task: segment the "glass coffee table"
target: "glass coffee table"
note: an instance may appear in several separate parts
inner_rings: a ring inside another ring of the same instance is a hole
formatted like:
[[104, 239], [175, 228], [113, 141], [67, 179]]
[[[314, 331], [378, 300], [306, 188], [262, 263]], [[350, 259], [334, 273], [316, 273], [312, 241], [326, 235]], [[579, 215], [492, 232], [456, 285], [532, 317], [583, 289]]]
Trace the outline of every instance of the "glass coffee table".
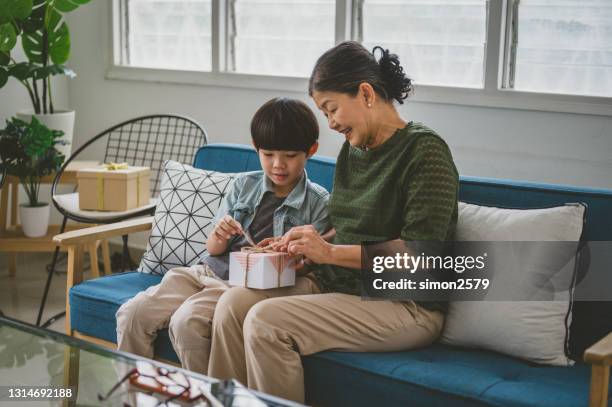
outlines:
[[[113, 351], [60, 333], [43, 329], [8, 318], [0, 317], [0, 406], [9, 401], [25, 401], [10, 405], [71, 406], [95, 406], [99, 405], [114, 406], [145, 406], [152, 405], [185, 406], [266, 406], [293, 407], [302, 405], [247, 389], [234, 381], [221, 382], [215, 379], [156, 361], [117, 351]], [[211, 399], [207, 403], [204, 397], [189, 402], [138, 387], [123, 378], [132, 377], [137, 366], [140, 372], [144, 365], [170, 377], [177, 375], [187, 379]], [[115, 386], [116, 390], [108, 394]]]

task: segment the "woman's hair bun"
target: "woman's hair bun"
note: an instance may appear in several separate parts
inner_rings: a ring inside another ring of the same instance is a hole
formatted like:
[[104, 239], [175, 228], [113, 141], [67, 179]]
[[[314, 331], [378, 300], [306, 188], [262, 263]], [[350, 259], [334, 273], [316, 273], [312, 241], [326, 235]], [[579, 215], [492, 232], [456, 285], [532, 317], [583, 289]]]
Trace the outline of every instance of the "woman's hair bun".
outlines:
[[398, 103], [403, 104], [403, 101], [408, 98], [413, 89], [412, 80], [406, 76], [403, 68], [400, 64], [399, 57], [395, 54], [390, 53], [388, 49], [385, 49], [380, 46], [375, 46], [372, 51], [375, 59], [377, 51], [381, 51], [381, 56], [377, 61], [380, 67], [381, 75], [383, 81], [385, 85], [384, 87], [389, 99], [394, 99], [398, 101]]
[[[323, 92], [328, 91], [344, 93], [353, 96], [358, 94], [360, 84], [365, 82], [370, 84], [376, 93], [386, 101], [391, 102], [397, 100], [401, 105], [412, 90], [412, 82], [406, 75], [400, 64], [398, 56], [379, 46], [373, 48], [372, 53], [360, 43], [355, 41], [345, 41], [330, 49], [320, 56], [315, 65], [309, 81], [309, 95], [316, 91]], [[379, 50], [382, 54], [378, 59], [376, 54]]]

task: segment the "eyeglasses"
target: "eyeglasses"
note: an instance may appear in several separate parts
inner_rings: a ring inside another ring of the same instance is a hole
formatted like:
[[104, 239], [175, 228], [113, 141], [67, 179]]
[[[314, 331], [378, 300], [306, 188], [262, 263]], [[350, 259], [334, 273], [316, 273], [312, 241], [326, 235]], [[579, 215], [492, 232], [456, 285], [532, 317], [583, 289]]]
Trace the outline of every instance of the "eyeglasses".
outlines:
[[205, 401], [209, 406], [211, 403], [209, 399], [200, 388], [198, 381], [187, 377], [182, 372], [170, 370], [163, 367], [156, 367], [147, 362], [137, 361], [137, 366], [132, 369], [111, 388], [104, 397], [98, 393], [98, 400], [101, 402], [108, 400], [113, 393], [127, 380], [129, 379], [130, 384], [148, 392], [160, 394], [167, 397], [164, 401], [160, 401], [157, 406], [164, 405], [174, 400], [179, 399], [186, 402]]

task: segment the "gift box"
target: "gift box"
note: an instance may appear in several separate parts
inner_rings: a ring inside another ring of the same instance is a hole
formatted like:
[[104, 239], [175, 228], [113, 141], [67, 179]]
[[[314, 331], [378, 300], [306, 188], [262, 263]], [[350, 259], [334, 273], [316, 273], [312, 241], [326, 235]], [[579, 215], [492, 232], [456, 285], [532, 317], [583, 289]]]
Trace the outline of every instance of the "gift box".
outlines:
[[273, 252], [259, 252], [247, 249], [246, 251], [234, 252], [230, 252], [229, 275], [229, 284], [235, 286], [240, 286], [261, 289], [265, 289], [291, 286], [295, 285], [295, 270], [296, 258], [290, 258], [287, 253]]
[[127, 164], [116, 164], [112, 163], [93, 168], [82, 169], [77, 172], [77, 176], [79, 196], [79, 208], [83, 210], [106, 211], [123, 211], [147, 205], [150, 198], [150, 187], [149, 183], [150, 171], [149, 167], [128, 166]]

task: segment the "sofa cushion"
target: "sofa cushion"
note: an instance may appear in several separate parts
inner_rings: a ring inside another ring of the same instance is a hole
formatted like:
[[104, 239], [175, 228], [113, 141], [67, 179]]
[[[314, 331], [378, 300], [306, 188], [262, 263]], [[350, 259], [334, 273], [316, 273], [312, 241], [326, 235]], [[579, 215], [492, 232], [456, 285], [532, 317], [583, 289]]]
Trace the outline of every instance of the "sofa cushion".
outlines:
[[490, 351], [462, 349], [440, 344], [425, 348], [406, 352], [370, 353], [336, 352], [328, 351], [303, 358], [307, 399], [307, 404], [365, 406], [377, 405], [436, 406], [508, 406], [571, 407], [588, 405], [590, 367], [579, 362], [571, 367], [545, 366], [537, 365]]
[[120, 305], [133, 297], [139, 292], [161, 281], [162, 276], [147, 273], [127, 272], [114, 274], [96, 279], [86, 281], [70, 289], [69, 299], [71, 312], [70, 321], [72, 329], [76, 330], [82, 333], [116, 343], [116, 320], [115, 315]]
[[[520, 208], [538, 208], [562, 205], [568, 202], [584, 202], [588, 208], [588, 214], [584, 228], [584, 241], [612, 241], [612, 192], [608, 189], [599, 189], [576, 186], [567, 186], [498, 179], [491, 179], [461, 176], [460, 181], [460, 200], [471, 203], [481, 205]], [[570, 351], [573, 359], [580, 360], [585, 349], [607, 334], [612, 331], [612, 301], [605, 301], [574, 301], [570, 331]], [[609, 267], [601, 267], [596, 270], [590, 269], [591, 276], [597, 273], [608, 273]], [[596, 264], [598, 259], [591, 259], [591, 264]], [[577, 291], [577, 298], [581, 295]]]
[[[120, 306], [139, 292], [160, 282], [163, 276], [133, 271], [131, 272], [119, 273], [84, 282], [71, 288], [69, 298], [71, 310], [70, 319], [72, 329], [84, 334], [116, 343], [116, 321], [115, 314]], [[169, 340], [168, 329], [160, 331], [154, 346], [156, 357], [177, 363], [179, 360]]]
[[[565, 352], [569, 337], [567, 321], [571, 318], [571, 291], [574, 280], [575, 262], [573, 258], [582, 233], [585, 210], [583, 205], [573, 204], [543, 209], [509, 209], [468, 204], [459, 202], [459, 217], [455, 238], [459, 241], [494, 242], [531, 242], [517, 245], [516, 250], [508, 250], [508, 245], [490, 246], [486, 275], [493, 280], [484, 301], [455, 301], [449, 303], [442, 339], [446, 344], [494, 350], [534, 362], [561, 366], [571, 364]], [[555, 294], [549, 301], [543, 300], [542, 294], [531, 297], [539, 301], [516, 301], [504, 296], [511, 292], [519, 294], [541, 288], [544, 282], [555, 285]], [[557, 245], [543, 245], [538, 243], [552, 241], [563, 242]], [[568, 245], [567, 242], [576, 242], [576, 246]], [[502, 297], [508, 301], [494, 301]]]

